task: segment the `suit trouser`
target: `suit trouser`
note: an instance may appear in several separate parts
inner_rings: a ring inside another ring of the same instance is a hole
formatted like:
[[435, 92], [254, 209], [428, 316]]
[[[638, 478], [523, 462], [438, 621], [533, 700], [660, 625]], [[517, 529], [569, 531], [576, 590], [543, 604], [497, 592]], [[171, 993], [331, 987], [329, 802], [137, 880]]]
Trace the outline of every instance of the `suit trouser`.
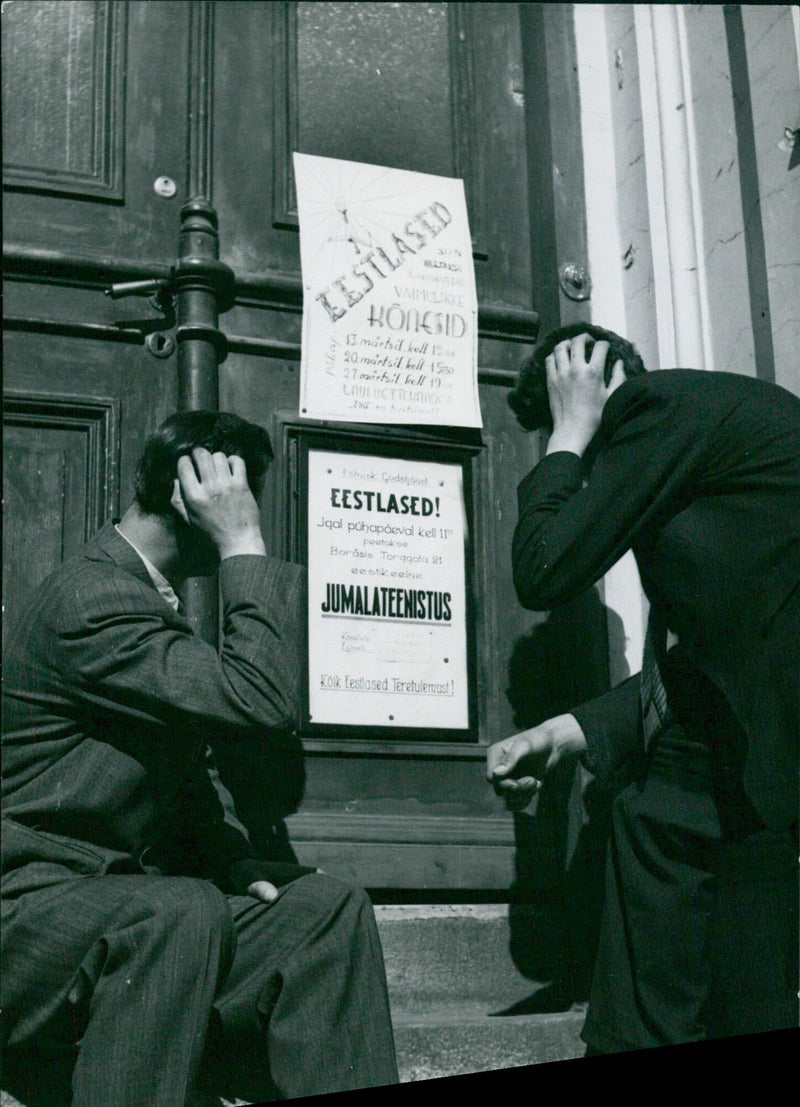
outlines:
[[606, 875], [605, 906], [586, 1022], [582, 1036], [592, 1052], [613, 1052], [798, 1026], [798, 877], [796, 837], [790, 832], [775, 833], [755, 825], [742, 830], [746, 802], [733, 786], [721, 794], [718, 769], [706, 745], [690, 740], [682, 727], [674, 725], [657, 738], [646, 773], [622, 787], [614, 799]]
[[72, 1079], [73, 1107], [181, 1107], [198, 1083], [217, 1082], [219, 1090], [253, 1099], [295, 1097], [397, 1082], [397, 1073], [381, 949], [372, 909], [366, 894], [324, 875], [308, 875], [284, 887], [273, 904], [224, 894], [206, 880], [138, 875], [72, 877], [19, 898], [4, 917], [3, 998], [10, 1050], [71, 1051], [76, 1054]]

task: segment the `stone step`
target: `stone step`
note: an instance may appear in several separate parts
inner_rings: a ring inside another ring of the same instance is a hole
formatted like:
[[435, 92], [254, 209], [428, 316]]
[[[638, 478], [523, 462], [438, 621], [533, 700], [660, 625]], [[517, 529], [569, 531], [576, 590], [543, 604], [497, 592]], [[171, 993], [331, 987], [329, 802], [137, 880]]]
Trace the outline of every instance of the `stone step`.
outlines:
[[515, 968], [509, 954], [509, 926], [507, 905], [410, 905], [375, 905], [375, 915], [382, 943], [390, 991], [405, 1005], [425, 1004], [453, 999], [469, 1000], [496, 997], [499, 1003], [527, 984]]
[[579, 1036], [586, 1012], [577, 1007], [562, 1013], [526, 1015], [497, 1016], [478, 1008], [449, 1005], [435, 1008], [424, 1014], [393, 1014], [399, 1073], [402, 1083], [527, 1066], [582, 1057], [585, 1047]]
[[[390, 993], [403, 1010], [423, 1010], [432, 1004], [480, 1002], [497, 1010], [517, 1005], [551, 982], [559, 967], [564, 968], [564, 958], [548, 956], [545, 938], [535, 924], [537, 916], [533, 908], [510, 907], [506, 904], [409, 904], [405, 905], [375, 905], [375, 913], [382, 944]], [[538, 939], [541, 949], [534, 947]]]
[[[375, 912], [383, 948], [401, 1080], [405, 1082], [502, 1069], [581, 1057], [585, 1048], [579, 1037], [586, 1009], [547, 981], [531, 979], [515, 963], [510, 953], [511, 929], [508, 904], [450, 904], [446, 905], [376, 905]], [[514, 911], [514, 927], [525, 933], [525, 912]]]

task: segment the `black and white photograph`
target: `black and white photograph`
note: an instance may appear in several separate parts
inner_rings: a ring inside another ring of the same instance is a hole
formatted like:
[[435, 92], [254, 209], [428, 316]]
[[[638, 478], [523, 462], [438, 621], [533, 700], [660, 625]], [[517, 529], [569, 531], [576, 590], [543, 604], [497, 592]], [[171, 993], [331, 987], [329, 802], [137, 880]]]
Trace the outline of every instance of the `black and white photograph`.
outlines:
[[0, 831], [0, 1107], [255, 1107], [288, 1099], [347, 1107], [467, 1099], [519, 1102], [645, 1088], [686, 1096], [704, 1069], [717, 1092], [796, 1080], [800, 997], [800, 5], [229, 0], [2, 0], [3, 301], [2, 824]]

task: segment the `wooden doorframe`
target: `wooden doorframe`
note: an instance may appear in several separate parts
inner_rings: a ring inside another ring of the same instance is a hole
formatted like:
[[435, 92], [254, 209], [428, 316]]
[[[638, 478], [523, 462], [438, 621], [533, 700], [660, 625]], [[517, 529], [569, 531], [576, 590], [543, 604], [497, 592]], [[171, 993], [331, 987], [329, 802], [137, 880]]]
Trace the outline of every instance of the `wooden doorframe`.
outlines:
[[558, 279], [560, 267], [570, 263], [588, 270], [588, 254], [580, 107], [573, 11], [574, 5], [554, 3], [523, 3], [519, 4], [525, 99], [532, 283], [537, 296], [536, 308], [541, 322], [540, 337], [561, 324], [590, 320], [589, 298], [571, 286], [568, 294]]

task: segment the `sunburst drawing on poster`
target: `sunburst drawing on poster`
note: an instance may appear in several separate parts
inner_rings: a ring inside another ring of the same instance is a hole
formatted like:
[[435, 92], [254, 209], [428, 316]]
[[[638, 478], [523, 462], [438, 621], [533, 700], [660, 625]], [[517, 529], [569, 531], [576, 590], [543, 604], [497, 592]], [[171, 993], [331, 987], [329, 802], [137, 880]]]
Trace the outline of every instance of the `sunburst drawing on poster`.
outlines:
[[293, 154], [298, 206], [304, 303], [302, 342], [300, 413], [306, 417], [353, 422], [481, 427], [477, 380], [477, 296], [464, 188], [462, 180], [297, 153]]

